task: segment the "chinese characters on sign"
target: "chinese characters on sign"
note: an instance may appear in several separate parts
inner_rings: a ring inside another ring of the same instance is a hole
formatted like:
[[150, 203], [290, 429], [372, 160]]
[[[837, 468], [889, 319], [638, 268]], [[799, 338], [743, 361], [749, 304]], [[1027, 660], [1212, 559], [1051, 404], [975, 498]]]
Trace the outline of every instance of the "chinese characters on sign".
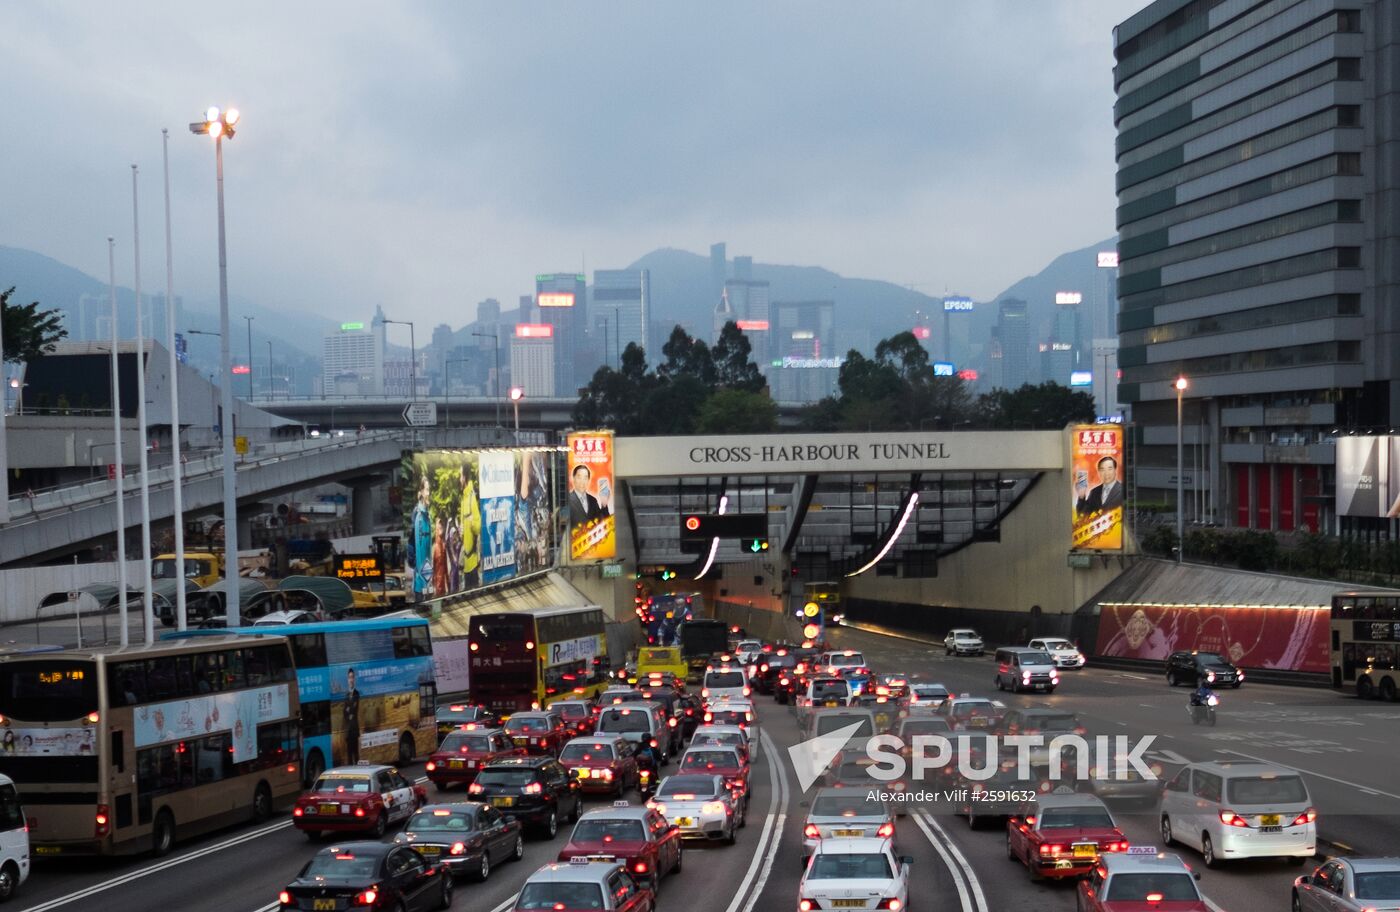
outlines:
[[570, 489], [567, 498], [571, 560], [578, 562], [612, 558], [616, 556], [616, 520], [613, 507], [613, 436], [611, 431], [572, 433], [568, 438], [568, 464]]
[[344, 554], [335, 556], [335, 573], [338, 578], [344, 580], [382, 580], [384, 576], [384, 569], [377, 554]]
[[1072, 428], [1071, 476], [1073, 521], [1072, 530], [1072, 550], [1119, 551], [1123, 548], [1122, 524], [1124, 505], [1123, 431], [1121, 425], [1081, 425]]

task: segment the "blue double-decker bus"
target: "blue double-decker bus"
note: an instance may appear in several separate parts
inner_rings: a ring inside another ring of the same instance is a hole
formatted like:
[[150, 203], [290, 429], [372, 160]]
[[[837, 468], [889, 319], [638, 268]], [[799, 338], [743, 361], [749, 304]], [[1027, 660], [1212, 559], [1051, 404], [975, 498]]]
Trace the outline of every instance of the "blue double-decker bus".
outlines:
[[209, 635], [272, 635], [286, 637], [291, 643], [300, 696], [305, 778], [309, 784], [330, 766], [361, 761], [405, 764], [436, 748], [436, 689], [428, 621], [420, 618], [397, 616], [378, 619], [248, 627], [226, 630], [195, 630], [166, 634], [167, 638]]

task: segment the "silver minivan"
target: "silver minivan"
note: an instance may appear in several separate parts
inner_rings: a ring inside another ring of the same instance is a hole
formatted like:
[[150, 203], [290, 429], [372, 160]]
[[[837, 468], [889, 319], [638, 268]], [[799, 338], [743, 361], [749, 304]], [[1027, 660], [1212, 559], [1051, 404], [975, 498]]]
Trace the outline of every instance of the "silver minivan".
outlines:
[[1049, 693], [1054, 691], [1059, 682], [1058, 668], [1047, 651], [1022, 647], [1004, 647], [996, 651], [997, 672], [994, 682], [999, 690], [1030, 691]]
[[1221, 861], [1242, 858], [1281, 857], [1300, 865], [1315, 854], [1317, 844], [1316, 809], [1306, 783], [1296, 770], [1273, 764], [1238, 761], [1215, 761], [1189, 764], [1163, 785], [1160, 810], [1160, 832], [1165, 847], [1179, 841], [1200, 851], [1207, 867], [1216, 867]]
[[10, 899], [18, 888], [27, 878], [30, 868], [30, 851], [28, 833], [24, 813], [15, 784], [9, 777], [0, 774], [0, 902]]

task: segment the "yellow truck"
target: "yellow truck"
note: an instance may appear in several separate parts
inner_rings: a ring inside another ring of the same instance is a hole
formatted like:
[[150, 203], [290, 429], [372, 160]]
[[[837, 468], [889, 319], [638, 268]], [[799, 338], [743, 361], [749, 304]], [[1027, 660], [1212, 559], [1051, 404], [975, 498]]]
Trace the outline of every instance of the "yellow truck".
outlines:
[[644, 680], [650, 672], [671, 672], [678, 681], [685, 681], [688, 670], [688, 664], [679, 647], [642, 646], [638, 651], [637, 662], [637, 677]]
[[184, 556], [182, 573], [179, 559], [172, 553], [158, 555], [152, 562], [152, 580], [185, 578], [194, 581], [201, 590], [213, 585], [223, 578], [224, 572], [223, 555], [212, 552], [186, 551]]

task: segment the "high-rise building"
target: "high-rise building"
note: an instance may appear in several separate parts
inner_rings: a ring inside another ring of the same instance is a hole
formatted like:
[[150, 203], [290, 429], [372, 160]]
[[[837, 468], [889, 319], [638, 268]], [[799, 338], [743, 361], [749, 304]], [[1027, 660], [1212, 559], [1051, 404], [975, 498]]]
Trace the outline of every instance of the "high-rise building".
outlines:
[[616, 368], [620, 365], [621, 355], [629, 343], [633, 343], [653, 354], [648, 334], [651, 306], [650, 273], [647, 269], [629, 270], [595, 270], [590, 313], [599, 336], [605, 364]]
[[771, 325], [769, 282], [765, 281], [731, 279], [724, 283], [724, 293], [734, 314], [733, 318], [750, 341], [753, 359], [762, 370], [767, 368], [769, 360]]
[[995, 352], [999, 352], [1000, 371], [995, 385], [1008, 389], [1016, 389], [1029, 381], [1030, 339], [1027, 306], [1024, 300], [1008, 298], [998, 302], [998, 318], [994, 330], [996, 345]]
[[553, 326], [552, 345], [554, 372], [551, 388], [562, 393], [571, 393], [587, 384], [597, 366], [589, 362], [584, 353], [588, 350], [587, 330], [588, 326], [586, 280], [584, 275], [571, 273], [537, 275], [535, 300], [540, 322]]
[[1117, 393], [1118, 351], [1118, 338], [1095, 338], [1092, 342], [1092, 359], [1088, 368], [1092, 373], [1092, 392], [1095, 399], [1097, 415], [1111, 417], [1119, 414], [1120, 406]]
[[[1117, 296], [1121, 395], [1141, 431], [1132, 478], [1140, 500], [1173, 502], [1180, 475], [1185, 497], [1178, 507], [1185, 517], [1263, 529], [1329, 528], [1335, 449], [1327, 440], [1336, 427], [1387, 427], [1400, 424], [1400, 350], [1395, 303], [1400, 294], [1393, 253], [1400, 174], [1390, 160], [1400, 134], [1400, 86], [1390, 75], [1400, 63], [1400, 21], [1391, 0], [1315, 0], [1306, 3], [1156, 0], [1115, 29], [1118, 223]], [[1184, 378], [1184, 466], [1176, 458], [1177, 378]]]
[[721, 242], [710, 245], [710, 265], [711, 299], [717, 299], [721, 293], [728, 275], [728, 270], [726, 244]]
[[556, 393], [555, 325], [546, 322], [516, 324], [510, 343], [510, 366], [511, 384], [524, 390], [526, 396], [534, 398], [552, 398]]
[[354, 395], [382, 395], [385, 390], [385, 361], [381, 333], [366, 329], [363, 323], [343, 323], [338, 331], [323, 336], [322, 355], [322, 389], [329, 394]]
[[743, 281], [751, 281], [753, 278], [753, 261], [752, 256], [736, 256], [733, 260], [733, 268], [734, 278]]
[[837, 351], [834, 321], [834, 301], [801, 301], [797, 302], [774, 302], [770, 309], [772, 314], [768, 363], [764, 366], [776, 399], [785, 402], [814, 402], [835, 393], [843, 353]]

